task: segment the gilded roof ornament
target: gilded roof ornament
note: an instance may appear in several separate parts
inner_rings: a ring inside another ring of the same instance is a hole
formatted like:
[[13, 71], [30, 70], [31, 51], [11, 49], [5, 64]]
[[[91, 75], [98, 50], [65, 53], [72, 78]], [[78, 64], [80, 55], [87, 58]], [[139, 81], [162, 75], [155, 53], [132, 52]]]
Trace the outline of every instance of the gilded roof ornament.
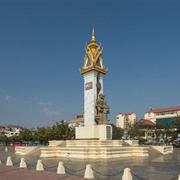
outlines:
[[80, 72], [80, 74], [83, 74], [90, 71], [95, 70], [104, 74], [108, 73], [107, 72], [107, 68], [105, 71], [105, 67], [103, 61], [102, 54], [101, 43], [99, 46], [96, 42], [95, 37], [94, 27], [92, 28], [92, 32], [91, 43], [88, 45], [86, 45], [85, 50], [84, 64]]
[[94, 26], [92, 29], [92, 34], [91, 43], [96, 43], [94, 30]]

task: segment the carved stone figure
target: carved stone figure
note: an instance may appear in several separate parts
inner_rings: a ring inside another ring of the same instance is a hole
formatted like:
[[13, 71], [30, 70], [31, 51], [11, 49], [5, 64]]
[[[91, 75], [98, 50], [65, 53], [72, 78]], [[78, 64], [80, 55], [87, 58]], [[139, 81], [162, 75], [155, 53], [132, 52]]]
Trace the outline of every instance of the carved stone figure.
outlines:
[[103, 124], [108, 124], [107, 114], [109, 114], [109, 107], [108, 107], [106, 102], [105, 99], [105, 94], [104, 96], [101, 92], [101, 94], [99, 94], [98, 99], [96, 101], [96, 108], [95, 106], [96, 110], [96, 113], [95, 120], [98, 125]]

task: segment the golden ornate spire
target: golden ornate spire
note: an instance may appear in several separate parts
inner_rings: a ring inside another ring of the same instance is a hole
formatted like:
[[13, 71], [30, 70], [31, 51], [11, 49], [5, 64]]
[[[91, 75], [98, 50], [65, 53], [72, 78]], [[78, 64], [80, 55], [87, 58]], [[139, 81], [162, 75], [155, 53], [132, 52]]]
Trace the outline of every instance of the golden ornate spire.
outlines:
[[94, 26], [93, 25], [92, 32], [92, 36], [91, 43], [96, 43], [94, 30]]
[[88, 46], [87, 44], [85, 50], [84, 64], [81, 70], [80, 69], [80, 74], [83, 74], [90, 71], [95, 70], [101, 73], [106, 74], [107, 72], [107, 68], [106, 70], [103, 62], [102, 53], [101, 45], [99, 45], [96, 43], [94, 29], [94, 25], [92, 29], [92, 35], [91, 42]]

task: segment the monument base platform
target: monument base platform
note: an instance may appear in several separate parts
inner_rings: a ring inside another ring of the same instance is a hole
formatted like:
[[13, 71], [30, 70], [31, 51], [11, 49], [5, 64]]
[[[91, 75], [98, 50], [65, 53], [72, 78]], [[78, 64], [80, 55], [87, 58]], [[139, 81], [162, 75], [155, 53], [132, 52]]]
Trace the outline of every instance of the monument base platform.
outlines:
[[107, 159], [125, 157], [130, 157], [134, 156], [147, 157], [149, 156], [148, 151], [148, 147], [130, 146], [122, 146], [122, 140], [109, 140], [105, 141], [97, 140], [69, 140], [71, 141], [66, 141], [66, 147], [41, 147], [41, 157], [61, 157], [65, 158], [86, 159]]
[[96, 140], [111, 140], [112, 138], [112, 126], [110, 125], [88, 125], [90, 126], [76, 127], [75, 129], [76, 139], [81, 140], [93, 139]]
[[79, 147], [90, 147], [88, 146], [95, 147], [107, 147], [122, 146], [122, 142], [124, 141], [120, 140], [67, 140], [66, 143], [66, 147], [70, 147], [74, 146]]

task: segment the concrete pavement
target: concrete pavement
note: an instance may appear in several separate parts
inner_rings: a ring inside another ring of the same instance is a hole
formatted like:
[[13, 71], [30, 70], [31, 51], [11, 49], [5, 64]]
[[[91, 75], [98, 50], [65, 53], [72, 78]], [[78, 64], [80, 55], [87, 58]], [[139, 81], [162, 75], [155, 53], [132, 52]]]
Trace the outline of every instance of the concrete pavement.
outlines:
[[66, 174], [64, 175], [60, 175], [55, 173], [44, 171], [39, 171], [27, 169], [22, 168], [18, 168], [14, 166], [12, 166], [0, 165], [0, 180], [62, 180], [60, 179], [67, 180], [81, 180], [86, 179], [80, 177], [70, 176]]

